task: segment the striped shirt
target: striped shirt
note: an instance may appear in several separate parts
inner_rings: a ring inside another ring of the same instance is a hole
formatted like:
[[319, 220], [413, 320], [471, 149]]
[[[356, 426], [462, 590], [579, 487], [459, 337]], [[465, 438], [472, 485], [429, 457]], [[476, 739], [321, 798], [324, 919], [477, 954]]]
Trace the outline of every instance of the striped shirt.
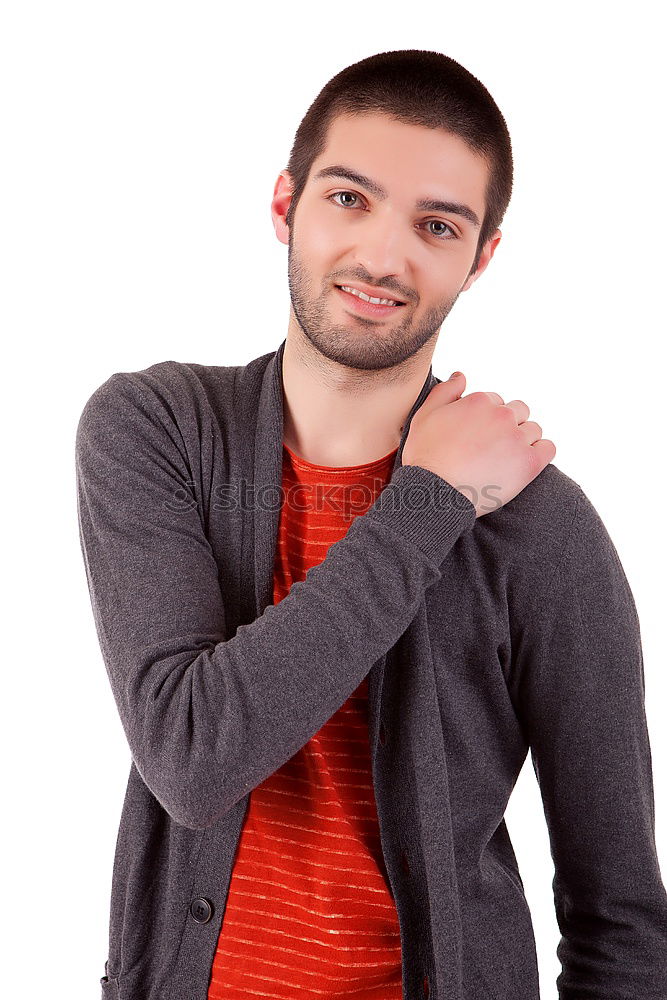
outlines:
[[[311, 997], [323, 1000], [352, 997], [356, 1000], [401, 1000], [402, 967], [399, 922], [384, 863], [372, 780], [368, 728], [368, 675], [343, 705], [293, 757], [252, 791], [235, 858], [223, 921], [213, 960], [207, 1000]], [[304, 579], [309, 568], [324, 560], [330, 545], [345, 535], [353, 518], [366, 511], [390, 479], [396, 451], [367, 464], [337, 468], [311, 464], [283, 445], [283, 495], [274, 568], [274, 605], [286, 596], [293, 582]]]

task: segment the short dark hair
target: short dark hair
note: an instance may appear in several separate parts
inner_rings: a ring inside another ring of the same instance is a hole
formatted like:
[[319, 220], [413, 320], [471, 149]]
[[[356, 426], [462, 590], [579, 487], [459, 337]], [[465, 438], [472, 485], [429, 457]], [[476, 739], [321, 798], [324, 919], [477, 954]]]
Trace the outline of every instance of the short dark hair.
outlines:
[[484, 157], [489, 169], [489, 178], [485, 194], [485, 210], [471, 273], [476, 271], [484, 245], [501, 223], [511, 196], [513, 179], [513, 162], [510, 138], [505, 119], [485, 86], [454, 59], [435, 51], [411, 49], [378, 53], [344, 68], [325, 85], [308, 109], [296, 132], [287, 167], [294, 182], [293, 194], [285, 222], [291, 227], [295, 210], [308, 178], [312, 163], [324, 150], [330, 123], [340, 114], [384, 113], [398, 121], [446, 131], [461, 138], [473, 152]]

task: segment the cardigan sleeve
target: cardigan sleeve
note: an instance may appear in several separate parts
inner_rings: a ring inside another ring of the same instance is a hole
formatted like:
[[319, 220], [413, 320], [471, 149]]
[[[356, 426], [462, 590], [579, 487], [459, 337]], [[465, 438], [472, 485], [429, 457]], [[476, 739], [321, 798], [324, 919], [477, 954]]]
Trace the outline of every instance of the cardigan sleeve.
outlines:
[[[145, 784], [177, 824], [199, 830], [211, 825], [304, 746], [358, 686], [374, 664], [395, 643], [414, 617], [425, 589], [441, 577], [440, 564], [463, 531], [475, 525], [476, 511], [469, 499], [440, 477], [418, 466], [399, 467], [392, 478], [400, 502], [407, 500], [413, 487], [422, 493], [422, 510], [409, 503], [380, 504], [382, 493], [365, 515], [354, 518], [345, 536], [329, 548], [326, 558], [292, 586], [285, 598], [230, 636], [223, 581], [238, 567], [219, 567], [203, 525], [174, 408], [131, 372], [111, 375], [87, 400], [77, 426], [75, 456], [79, 534], [94, 618], [105, 666], [134, 762]], [[424, 487], [430, 488], [434, 504], [423, 511]]]
[[525, 732], [544, 807], [554, 865], [553, 894], [561, 937], [556, 951], [562, 967], [557, 980], [559, 1000], [629, 1000], [664, 1000], [667, 996], [667, 898], [656, 851], [652, 765], [645, 709], [645, 678], [639, 622], [632, 593], [615, 548], [594, 506], [579, 487], [571, 530], [558, 559], [512, 640], [518, 714]]

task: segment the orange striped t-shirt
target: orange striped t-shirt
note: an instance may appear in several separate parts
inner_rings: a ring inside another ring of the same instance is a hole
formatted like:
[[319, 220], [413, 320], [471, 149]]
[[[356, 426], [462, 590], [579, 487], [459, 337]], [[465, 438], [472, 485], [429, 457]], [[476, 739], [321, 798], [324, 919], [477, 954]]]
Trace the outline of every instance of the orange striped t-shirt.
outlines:
[[[368, 675], [348, 699], [300, 751], [252, 791], [233, 866], [227, 903], [212, 965], [207, 1000], [240, 1000], [251, 997], [285, 1000], [311, 996], [320, 1000], [402, 1000], [401, 946], [398, 917], [389, 887], [381, 846], [372, 779], [367, 715]], [[346, 534], [352, 519], [370, 507], [391, 476], [396, 450], [373, 462], [342, 468], [325, 467], [307, 462], [283, 445], [283, 496], [274, 569], [274, 605], [285, 597], [294, 581], [304, 579], [309, 568], [324, 560], [329, 546]]]

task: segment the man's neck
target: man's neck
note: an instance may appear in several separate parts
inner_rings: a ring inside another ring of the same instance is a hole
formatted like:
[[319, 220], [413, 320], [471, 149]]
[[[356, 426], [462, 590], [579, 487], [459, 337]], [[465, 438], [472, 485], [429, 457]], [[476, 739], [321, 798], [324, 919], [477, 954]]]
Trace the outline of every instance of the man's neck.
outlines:
[[367, 463], [383, 457], [398, 447], [405, 421], [426, 379], [431, 362], [430, 356], [414, 361], [410, 369], [399, 372], [375, 371], [350, 371], [324, 358], [309, 344], [310, 350], [304, 348], [301, 342], [287, 335], [282, 362], [284, 424], [283, 441], [297, 455], [314, 464], [336, 467], [344, 467]]

